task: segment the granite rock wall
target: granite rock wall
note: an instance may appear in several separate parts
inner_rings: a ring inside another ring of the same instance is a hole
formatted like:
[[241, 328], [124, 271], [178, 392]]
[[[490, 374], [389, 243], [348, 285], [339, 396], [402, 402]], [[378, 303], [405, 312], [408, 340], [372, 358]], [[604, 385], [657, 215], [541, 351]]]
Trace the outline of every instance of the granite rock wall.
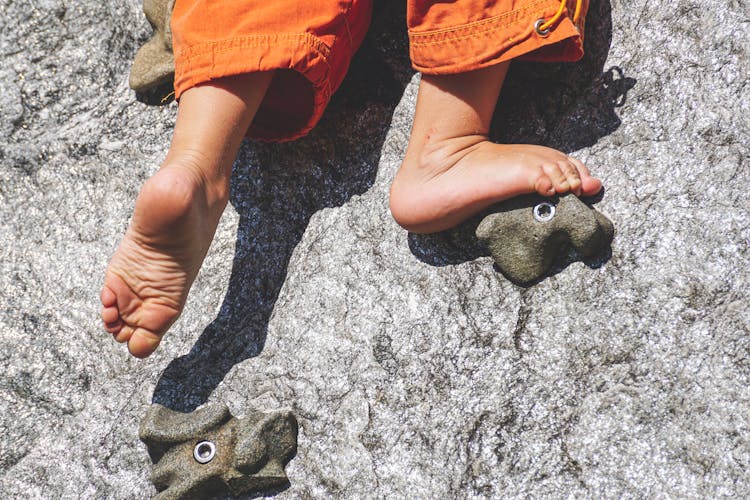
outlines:
[[543, 497], [750, 496], [750, 270], [750, 100], [747, 2], [592, 0], [585, 60], [575, 64], [515, 64], [496, 112], [494, 139], [550, 145], [579, 156], [604, 182], [607, 189], [596, 206], [616, 224], [612, 251], [589, 260], [572, 253], [562, 256], [549, 277], [530, 287], [516, 287], [498, 273], [464, 228], [430, 237], [410, 235], [393, 222], [387, 210], [388, 187], [406, 147], [418, 82], [407, 61], [401, 1], [379, 6], [372, 32], [319, 127], [308, 138], [285, 145], [244, 144], [235, 166], [231, 201], [184, 313], [154, 357], [135, 361], [98, 327], [98, 291], [106, 264], [126, 226], [139, 188], [165, 155], [175, 117], [176, 105], [152, 106], [139, 101], [127, 85], [130, 60], [151, 33], [138, 1], [0, 1], [0, 383], [0, 491], [10, 498], [148, 498], [156, 492], [149, 481], [150, 459], [136, 431], [151, 402], [188, 412], [211, 400], [227, 403], [235, 416], [261, 410], [291, 409], [299, 421], [299, 450], [286, 469], [291, 485], [277, 497]]

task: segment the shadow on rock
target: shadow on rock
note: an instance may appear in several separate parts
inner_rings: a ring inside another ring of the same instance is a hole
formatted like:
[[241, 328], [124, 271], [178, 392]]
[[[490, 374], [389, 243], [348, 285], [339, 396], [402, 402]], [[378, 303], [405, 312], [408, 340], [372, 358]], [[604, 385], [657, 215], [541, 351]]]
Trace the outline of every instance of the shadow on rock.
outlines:
[[[302, 236], [312, 215], [323, 208], [340, 206], [353, 196], [365, 192], [374, 182], [380, 153], [395, 106], [399, 101], [410, 76], [403, 7], [397, 2], [377, 11], [371, 32], [353, 61], [346, 80], [330, 104], [326, 114], [311, 135], [301, 140], [283, 144], [244, 144], [234, 166], [230, 201], [240, 217], [235, 253], [228, 291], [218, 316], [203, 332], [189, 354], [173, 360], [164, 371], [155, 389], [153, 401], [174, 410], [188, 412], [203, 404], [233, 366], [262, 352], [265, 344], [268, 323], [287, 272], [287, 266], [292, 253]], [[395, 60], [388, 44], [398, 44], [402, 58]]]
[[[520, 143], [544, 145], [569, 153], [594, 145], [598, 140], [612, 133], [620, 126], [621, 122], [615, 110], [625, 104], [628, 91], [635, 86], [637, 80], [625, 76], [623, 69], [616, 67], [604, 68], [612, 38], [611, 6], [609, 0], [592, 0], [586, 22], [585, 57], [577, 63], [540, 63], [514, 62], [510, 70], [497, 105], [490, 134], [493, 141], [501, 143]], [[409, 234], [409, 245], [413, 254], [423, 262], [436, 266], [455, 265], [490, 254], [476, 242], [474, 232], [486, 212], [451, 230], [429, 235]], [[582, 260], [580, 255], [569, 253], [559, 257], [548, 276], [560, 272], [572, 262]], [[597, 256], [583, 261], [591, 267], [599, 267], [609, 259], [610, 249]], [[591, 203], [600, 202], [603, 192], [596, 197], [584, 201]]]

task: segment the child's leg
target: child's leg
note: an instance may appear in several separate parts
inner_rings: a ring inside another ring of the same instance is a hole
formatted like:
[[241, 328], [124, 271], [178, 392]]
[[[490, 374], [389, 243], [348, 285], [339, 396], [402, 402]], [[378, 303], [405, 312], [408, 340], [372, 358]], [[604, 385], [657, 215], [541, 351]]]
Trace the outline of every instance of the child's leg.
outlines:
[[137, 199], [132, 220], [122, 241], [109, 263], [101, 293], [102, 308], [101, 317], [107, 330], [119, 342], [127, 342], [130, 352], [136, 357], [146, 357], [155, 350], [165, 332], [178, 317], [211, 242], [219, 220], [228, 200], [231, 168], [242, 139], [264, 96], [273, 73], [267, 72], [228, 77], [189, 89], [182, 94], [172, 143], [168, 154], [159, 171], [144, 184]]
[[393, 216], [400, 225], [413, 232], [436, 232], [452, 227], [492, 204], [518, 195], [536, 192], [544, 196], [571, 191], [577, 194], [592, 195], [601, 189], [600, 181], [590, 176], [588, 169], [579, 161], [553, 149], [530, 145], [502, 145], [489, 142], [488, 135], [491, 120], [509, 62], [482, 69], [446, 76], [423, 75], [420, 84], [414, 121], [407, 153], [391, 188], [390, 206]]

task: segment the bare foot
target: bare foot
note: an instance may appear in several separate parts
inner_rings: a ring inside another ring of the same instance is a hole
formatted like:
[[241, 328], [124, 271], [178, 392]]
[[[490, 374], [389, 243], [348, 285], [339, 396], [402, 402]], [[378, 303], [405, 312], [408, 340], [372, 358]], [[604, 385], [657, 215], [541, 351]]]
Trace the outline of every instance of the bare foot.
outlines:
[[556, 150], [540, 146], [494, 144], [488, 140], [489, 127], [498, 97], [510, 63], [506, 62], [469, 72], [447, 75], [422, 75], [409, 145], [404, 160], [391, 188], [390, 207], [395, 220], [409, 231], [426, 233], [440, 231], [454, 226], [492, 204], [520, 195], [536, 192], [543, 196], [572, 192], [578, 195], [593, 195], [601, 190], [601, 182], [593, 177], [581, 162]]
[[585, 196], [594, 195], [601, 190], [601, 182], [591, 176], [585, 165], [576, 159], [550, 148], [532, 145], [505, 145], [489, 142], [483, 135], [445, 139], [426, 143], [420, 153], [407, 156], [392, 185], [390, 202], [392, 214], [398, 223], [412, 232], [425, 233], [440, 231], [456, 225], [486, 207], [518, 195], [534, 193], [547, 196], [569, 192]]
[[240, 144], [264, 96], [274, 72], [259, 72], [220, 78], [186, 90], [181, 97], [172, 143], [164, 166], [144, 184], [138, 197], [130, 226], [109, 264], [101, 293], [101, 315], [105, 328], [119, 343], [127, 342], [130, 352], [137, 357], [146, 357], [156, 349], [162, 337], [182, 311], [190, 289], [209, 247], [220, 218], [228, 200], [232, 165]]
[[101, 315], [106, 330], [120, 343], [127, 342], [131, 354], [140, 358], [150, 355], [157, 347], [163, 335], [181, 313], [189, 291], [211, 242], [220, 217], [227, 201], [228, 186], [209, 186], [198, 169], [174, 163], [163, 167], [145, 183], [138, 197], [130, 226], [109, 264], [101, 293], [102, 308]]

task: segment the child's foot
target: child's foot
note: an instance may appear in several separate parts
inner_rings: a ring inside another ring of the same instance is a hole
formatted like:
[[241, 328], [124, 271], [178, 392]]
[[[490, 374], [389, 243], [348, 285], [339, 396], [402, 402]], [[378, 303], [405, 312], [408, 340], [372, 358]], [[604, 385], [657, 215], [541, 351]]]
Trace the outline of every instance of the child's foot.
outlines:
[[164, 334], [181, 313], [191, 286], [207, 252], [222, 213], [228, 201], [232, 165], [241, 142], [264, 96], [274, 72], [259, 72], [221, 78], [186, 90], [181, 97], [172, 143], [164, 166], [144, 184], [138, 197], [130, 226], [109, 264], [101, 293], [102, 310], [101, 315], [105, 328], [119, 343], [127, 342], [130, 352], [137, 357], [146, 357], [155, 350]]
[[127, 342], [130, 352], [137, 357], [146, 357], [156, 349], [163, 335], [181, 313], [189, 291], [208, 249], [227, 199], [228, 185], [224, 181], [210, 185], [197, 168], [173, 163], [163, 167], [145, 183], [138, 197], [130, 226], [109, 264], [101, 293], [102, 308], [101, 315], [105, 328], [119, 343]]
[[454, 226], [492, 204], [523, 194], [536, 193], [545, 196], [570, 192], [580, 195], [595, 195], [601, 188], [600, 181], [591, 177], [586, 167], [579, 161], [553, 149], [530, 145], [503, 145], [491, 143], [488, 138], [490, 124], [500, 90], [509, 66], [509, 61], [470, 72], [447, 75], [422, 75], [410, 141], [405, 158], [391, 188], [390, 207], [395, 220], [406, 229], [415, 232], [437, 232]]
[[518, 195], [534, 193], [547, 196], [569, 192], [585, 196], [597, 194], [601, 188], [601, 182], [591, 176], [587, 168], [580, 161], [553, 149], [535, 145], [504, 145], [491, 143], [481, 134], [432, 141], [428, 138], [417, 153], [412, 150], [407, 156], [392, 185], [390, 203], [393, 216], [400, 225], [412, 232], [425, 233], [440, 231], [454, 226], [490, 205]]

